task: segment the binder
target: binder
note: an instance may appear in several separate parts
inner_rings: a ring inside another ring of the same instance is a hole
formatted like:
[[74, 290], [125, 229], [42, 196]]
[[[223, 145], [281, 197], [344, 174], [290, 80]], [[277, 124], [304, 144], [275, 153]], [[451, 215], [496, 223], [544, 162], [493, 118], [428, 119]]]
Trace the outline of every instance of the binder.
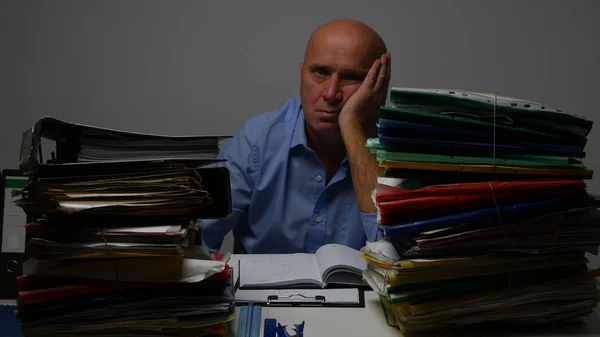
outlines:
[[515, 155], [498, 157], [494, 160], [493, 156], [477, 156], [442, 155], [438, 154], [426, 154], [406, 152], [390, 151], [383, 149], [374, 149], [371, 152], [376, 154], [378, 161], [386, 161], [384, 160], [407, 162], [418, 162], [456, 164], [475, 165], [493, 165], [495, 162], [497, 165], [517, 167], [546, 168], [571, 168], [578, 169], [586, 167], [580, 161], [566, 157], [538, 156], [529, 156], [525, 155], [521, 156]]
[[455, 213], [511, 204], [543, 200], [551, 198], [567, 197], [585, 192], [586, 185], [580, 180], [552, 180], [550, 181], [512, 181], [481, 183], [433, 186], [410, 190], [379, 184], [375, 196], [379, 211], [379, 223], [384, 224], [394, 224]]
[[557, 137], [561, 139], [570, 139], [566, 143], [583, 146], [587, 143], [585, 137], [576, 136], [556, 130], [549, 132], [543, 132], [535, 130], [502, 123], [497, 119], [495, 126], [492, 120], [484, 121], [458, 116], [454, 116], [417, 111], [396, 107], [382, 106], [378, 117], [400, 121], [442, 126], [450, 128], [456, 128], [461, 130], [482, 131], [491, 134], [495, 128], [496, 136], [504, 136], [516, 138], [537, 139], [540, 141], [545, 141], [550, 137]]
[[247, 305], [252, 302], [255, 305], [274, 307], [286, 306], [297, 307], [352, 307], [365, 308], [364, 290], [356, 288], [341, 288], [339, 289], [253, 289], [252, 290], [238, 289], [235, 293], [235, 299], [236, 305]]
[[503, 195], [512, 197], [516, 197], [523, 194], [528, 195], [545, 194], [549, 191], [572, 191], [574, 190], [582, 192], [586, 191], [586, 183], [582, 180], [543, 180], [505, 181], [475, 182], [459, 184], [442, 184], [415, 189], [407, 189], [388, 185], [382, 182], [380, 177], [376, 192], [376, 203], [389, 201], [436, 196], [483, 195], [488, 195], [493, 191], [497, 198]]
[[471, 118], [492, 119], [495, 113], [497, 120], [502, 120], [515, 125], [546, 132], [554, 132], [577, 138], [585, 138], [591, 130], [593, 122], [585, 117], [571, 113], [540, 103], [518, 98], [508, 97], [493, 94], [451, 89], [433, 89], [405, 88], [393, 87], [390, 93], [390, 100], [395, 106], [452, 116], [462, 116], [466, 115]]
[[[379, 161], [386, 160], [411, 161], [423, 161], [445, 163], [478, 164], [493, 163], [494, 159], [494, 151], [490, 152], [489, 149], [482, 149], [474, 150], [457, 147], [452, 149], [442, 147], [438, 148], [434, 147], [430, 147], [423, 149], [419, 147], [407, 147], [391, 144], [382, 144], [379, 138], [368, 138], [365, 146], [370, 149], [371, 153], [376, 154]], [[574, 167], [583, 166], [581, 160], [569, 157], [553, 156], [546, 156], [531, 154], [523, 154], [504, 152], [500, 150], [495, 153], [495, 157], [496, 163], [502, 163], [506, 165], [539, 167], [568, 166]], [[422, 152], [421, 150], [426, 150], [426, 152]]]
[[[0, 299], [15, 299], [18, 297], [17, 288], [17, 277], [22, 275], [22, 265], [27, 258], [25, 251], [25, 245], [27, 241], [27, 235], [25, 231], [25, 226], [29, 220], [23, 212], [23, 217], [17, 217], [18, 219], [5, 213], [6, 203], [10, 203], [9, 196], [5, 195], [13, 188], [21, 187], [23, 186], [16, 186], [24, 182], [22, 173], [15, 170], [3, 170], [0, 174], [0, 241], [2, 244], [0, 251]], [[24, 220], [22, 231], [13, 222], [16, 221]]]
[[568, 209], [591, 204], [598, 205], [598, 201], [595, 197], [585, 194], [573, 196], [511, 205], [483, 209], [467, 212], [449, 215], [418, 221], [384, 227], [384, 232], [386, 236], [396, 236], [407, 235], [435, 229], [439, 229], [459, 224], [470, 223], [481, 223], [483, 227], [487, 226], [498, 225], [501, 217], [503, 223], [510, 223], [515, 222], [536, 216], [540, 216], [552, 210]]
[[[24, 333], [42, 335], [71, 334], [106, 335], [123, 333], [126, 326], [133, 334], [225, 335], [235, 317], [227, 259], [210, 254], [206, 248], [191, 244], [199, 237], [200, 219], [231, 217], [231, 198], [228, 168], [210, 165], [223, 161], [217, 159], [219, 137], [163, 136], [133, 133], [62, 122], [51, 118], [44, 118], [23, 134], [20, 163], [21, 172], [30, 177], [15, 203], [37, 220], [27, 250], [29, 258], [23, 265], [23, 277], [17, 280], [19, 288], [18, 313]], [[57, 260], [76, 257], [69, 261]], [[78, 225], [79, 231], [71, 230]]]
[[[575, 170], [576, 174], [570, 176], [564, 172], [556, 172], [544, 170], [533, 172], [525, 172], [528, 174], [514, 174], [522, 171], [517, 168], [511, 172], [507, 170], [503, 169], [495, 171], [493, 165], [475, 165], [471, 167], [465, 167], [465, 165], [448, 165], [443, 167], [444, 171], [442, 175], [437, 169], [440, 164], [428, 165], [422, 163], [415, 165], [408, 163], [411, 168], [401, 168], [406, 163], [397, 162], [399, 167], [391, 167], [387, 165], [383, 177], [392, 178], [410, 179], [415, 188], [444, 184], [454, 184], [480, 182], [501, 181], [513, 180], [518, 181], [526, 180], [573, 179], [590, 180], [593, 176], [593, 170], [582, 169], [580, 170]], [[385, 167], [387, 162], [385, 161], [379, 164]], [[425, 169], [420, 169], [425, 165]], [[422, 180], [427, 183], [421, 183]]]
[[[396, 120], [389, 118], [379, 118], [379, 131], [385, 134], [395, 135], [400, 134], [405, 135], [409, 138], [436, 139], [464, 139], [474, 141], [486, 142], [493, 141], [493, 132], [474, 129], [469, 128], [465, 129], [454, 127], [435, 125], [406, 121]], [[562, 137], [557, 137], [549, 134], [539, 133], [531, 133], [523, 132], [519, 133], [507, 132], [512, 129], [502, 129], [497, 124], [496, 142], [500, 144], [512, 144], [517, 145], [522, 142], [531, 142], [541, 144], [549, 144], [575, 146], [581, 149], [585, 147], [588, 139], [573, 139]], [[508, 127], [511, 125], [501, 124], [503, 128]], [[417, 137], [410, 137], [414, 135]]]
[[414, 139], [395, 137], [391, 137], [380, 134], [380, 142], [383, 144], [388, 144], [396, 146], [413, 147], [419, 148], [424, 153], [428, 153], [438, 151], [446, 151], [450, 153], [457, 148], [466, 150], [487, 151], [491, 157], [494, 152], [494, 147], [496, 153], [531, 155], [553, 156], [566, 157], [585, 158], [586, 153], [575, 148], [551, 146], [552, 145], [536, 146], [537, 147], [529, 146], [527, 147], [523, 146], [494, 144], [492, 142], [486, 143], [468, 142], [436, 141], [420, 139]]
[[44, 164], [83, 164], [91, 162], [135, 162], [152, 161], [196, 162], [202, 164], [221, 161], [217, 159], [219, 149], [218, 142], [231, 136], [171, 136], [148, 134], [124, 131], [62, 121], [51, 117], [44, 117], [23, 133], [22, 138], [19, 167], [23, 173], [30, 173], [34, 167]]
[[[228, 169], [224, 167], [170, 168], [156, 167], [153, 162], [144, 161], [129, 164], [111, 163], [94, 163], [77, 166], [71, 165], [39, 165], [32, 170], [34, 178], [28, 188], [35, 192], [46, 185], [54, 183], [58, 184], [67, 183], [84, 183], [93, 182], [97, 184], [103, 181], [122, 179], [138, 180], [148, 176], [163, 176], [176, 175], [200, 176], [202, 189], [210, 195], [210, 207], [198, 208], [191, 208], [186, 213], [182, 212], [161, 216], [165, 218], [178, 218], [185, 216], [208, 219], [213, 218], [229, 218], [232, 213], [232, 204], [230, 190], [230, 181]], [[27, 190], [21, 204], [26, 211], [33, 216], [39, 217], [41, 210], [47, 218], [65, 216], [56, 210], [57, 203], [39, 195], [39, 193], [31, 193]], [[91, 212], [87, 210], [68, 214], [71, 218], [84, 217]], [[114, 216], [107, 210], [105, 213], [95, 213], [95, 216]], [[110, 210], [110, 206], [98, 209]], [[150, 173], [145, 170], [155, 169]]]
[[415, 171], [436, 171], [437, 175], [440, 171], [444, 171], [444, 175], [454, 173], [469, 173], [473, 178], [478, 180], [487, 175], [488, 180], [516, 180], [520, 176], [530, 180], [543, 178], [547, 179], [561, 177], [561, 179], [571, 178], [578, 179], [591, 179], [595, 171], [586, 167], [580, 168], [540, 168], [518, 167], [498, 165], [471, 165], [434, 163], [412, 162], [400, 162], [387, 160], [379, 164], [385, 168], [387, 176], [399, 177], [401, 175], [394, 173], [389, 175], [387, 171], [396, 169]]

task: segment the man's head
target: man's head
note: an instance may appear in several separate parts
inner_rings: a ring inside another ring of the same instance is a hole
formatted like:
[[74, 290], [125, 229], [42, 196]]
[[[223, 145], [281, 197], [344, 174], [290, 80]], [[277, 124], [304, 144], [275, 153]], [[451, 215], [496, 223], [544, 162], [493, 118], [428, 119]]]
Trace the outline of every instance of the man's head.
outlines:
[[335, 141], [341, 137], [338, 122], [338, 114], [348, 99], [358, 90], [373, 62], [387, 51], [384, 41], [372, 28], [358, 21], [352, 20], [336, 20], [323, 25], [313, 32], [306, 47], [304, 60], [301, 64], [301, 82], [300, 95], [306, 121], [307, 133], [311, 136]]

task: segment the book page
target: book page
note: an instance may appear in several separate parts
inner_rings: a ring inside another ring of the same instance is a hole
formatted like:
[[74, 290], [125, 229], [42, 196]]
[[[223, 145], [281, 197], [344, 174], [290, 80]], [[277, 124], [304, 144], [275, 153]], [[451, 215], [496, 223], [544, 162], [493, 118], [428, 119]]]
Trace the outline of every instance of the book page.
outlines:
[[358, 251], [350, 247], [338, 244], [329, 244], [323, 246], [318, 249], [315, 255], [319, 272], [324, 281], [332, 270], [333, 269], [340, 269], [353, 272], [360, 275], [367, 267], [366, 260], [361, 257], [361, 252]]
[[254, 288], [297, 285], [302, 284], [311, 284], [320, 287], [322, 283], [313, 254], [285, 254], [274, 256], [255, 256], [242, 258], [240, 261], [240, 287]]

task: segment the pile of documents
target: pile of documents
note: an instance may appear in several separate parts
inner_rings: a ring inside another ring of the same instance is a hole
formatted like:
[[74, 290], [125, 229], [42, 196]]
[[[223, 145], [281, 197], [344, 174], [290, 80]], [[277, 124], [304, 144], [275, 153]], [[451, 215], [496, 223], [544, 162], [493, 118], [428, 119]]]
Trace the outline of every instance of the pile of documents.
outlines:
[[[231, 275], [228, 263], [229, 255], [209, 253], [206, 248], [198, 245], [202, 219], [230, 217], [231, 213], [231, 197], [228, 169], [209, 166], [217, 161], [213, 145], [218, 144], [219, 137], [175, 137], [137, 134], [65, 122], [45, 117], [24, 134], [20, 165], [21, 171], [29, 176], [28, 186], [19, 191], [20, 199], [16, 202], [31, 219], [26, 227], [28, 260], [23, 265], [23, 276], [18, 278], [18, 316], [25, 336], [223, 336], [229, 333], [229, 326], [234, 317]], [[52, 144], [48, 162], [43, 160], [44, 147]]]
[[592, 312], [600, 299], [595, 277], [600, 276], [600, 270], [588, 270], [586, 253], [597, 254], [600, 241], [600, 199], [587, 192], [585, 180], [592, 178], [593, 172], [583, 164], [584, 150], [592, 122], [584, 118], [537, 103], [507, 97], [463, 91], [393, 88], [391, 92], [392, 106], [380, 108], [378, 139], [369, 139], [367, 145], [385, 170], [385, 177], [380, 177], [372, 198], [378, 210], [378, 222], [385, 235], [384, 240], [367, 244], [361, 251], [369, 264], [362, 276], [379, 295], [389, 324], [398, 328], [406, 334], [440, 330], [494, 321], [528, 323], [543, 323], [584, 316]]

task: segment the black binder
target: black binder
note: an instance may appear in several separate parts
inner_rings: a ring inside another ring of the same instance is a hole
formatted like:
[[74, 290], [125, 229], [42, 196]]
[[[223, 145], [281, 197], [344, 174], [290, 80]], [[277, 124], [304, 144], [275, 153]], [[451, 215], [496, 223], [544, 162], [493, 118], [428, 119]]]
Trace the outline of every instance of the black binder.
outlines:
[[22, 139], [19, 164], [21, 172], [28, 174], [37, 166], [41, 164], [86, 164], [86, 162], [129, 162], [138, 163], [148, 161], [155, 163], [163, 163], [168, 166], [184, 164], [197, 167], [224, 160], [218, 159], [219, 141], [232, 137], [228, 136], [175, 136], [148, 134], [124, 131], [62, 121], [51, 117], [44, 117], [39, 120], [22, 134]]
[[[18, 297], [17, 286], [17, 277], [21, 276], [23, 272], [22, 265], [27, 258], [26, 253], [9, 252], [5, 252], [0, 249], [0, 299], [15, 299]], [[16, 170], [3, 170], [0, 174], [0, 243], [3, 239], [4, 217], [5, 190], [7, 177], [20, 177], [25, 176]], [[22, 244], [25, 245], [27, 241], [27, 237], [21, 238]], [[27, 223], [30, 219], [28, 216]]]
[[[71, 179], [75, 177], [92, 180], [169, 172], [181, 172], [194, 169], [202, 178], [202, 187], [211, 195], [211, 206], [197, 209], [193, 214], [174, 214], [173, 217], [189, 217], [206, 219], [231, 217], [232, 209], [229, 170], [221, 165], [214, 165], [226, 161], [217, 157], [219, 149], [219, 141], [231, 137], [227, 136], [171, 136], [147, 134], [110, 129], [94, 126], [66, 122], [50, 117], [44, 117], [23, 133], [19, 166], [21, 172], [31, 177], [32, 189], [43, 185], [43, 181], [54, 179]], [[26, 209], [29, 215], [38, 217], [41, 215]], [[84, 212], [78, 212], [72, 217], [85, 216]], [[27, 193], [23, 197], [25, 202], [29, 201]]]

